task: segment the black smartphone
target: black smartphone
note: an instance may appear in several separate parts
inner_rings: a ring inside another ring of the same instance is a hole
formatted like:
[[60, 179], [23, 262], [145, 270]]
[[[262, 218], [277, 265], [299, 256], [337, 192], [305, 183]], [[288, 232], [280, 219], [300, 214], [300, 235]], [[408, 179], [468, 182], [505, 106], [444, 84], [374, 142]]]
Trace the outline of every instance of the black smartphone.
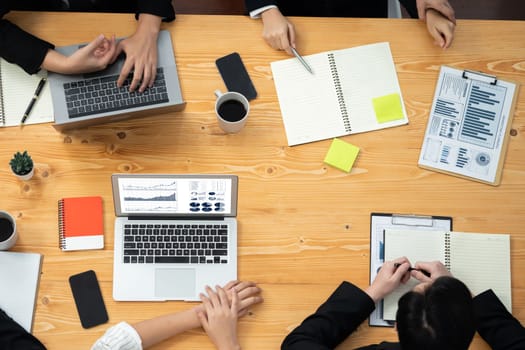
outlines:
[[81, 323], [83, 328], [89, 328], [108, 322], [108, 316], [99, 285], [95, 272], [92, 269], [84, 272], [74, 275], [69, 278], [69, 282]]
[[238, 92], [244, 95], [249, 100], [255, 99], [257, 95], [255, 88], [241, 59], [240, 55], [236, 52], [224, 56], [216, 59], [216, 65], [223, 80], [228, 90]]

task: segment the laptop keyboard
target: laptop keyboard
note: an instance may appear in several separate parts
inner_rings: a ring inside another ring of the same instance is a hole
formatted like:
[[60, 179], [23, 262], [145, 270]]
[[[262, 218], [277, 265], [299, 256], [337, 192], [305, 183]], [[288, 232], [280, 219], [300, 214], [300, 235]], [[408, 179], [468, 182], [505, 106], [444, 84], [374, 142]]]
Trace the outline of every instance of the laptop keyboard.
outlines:
[[131, 108], [169, 102], [163, 68], [158, 67], [156, 77], [153, 86], [140, 93], [136, 91], [129, 93], [129, 88], [132, 78], [132, 72], [127, 78], [121, 88], [117, 87], [117, 82], [119, 75], [114, 75], [87, 79], [75, 82], [66, 83], [63, 85], [65, 94], [69, 118], [75, 118], [95, 114], [116, 111]]
[[166, 224], [124, 224], [124, 263], [136, 263], [140, 264], [159, 263], [216, 264], [224, 264], [228, 262], [228, 225], [220, 224], [192, 225], [186, 224], [182, 225]]

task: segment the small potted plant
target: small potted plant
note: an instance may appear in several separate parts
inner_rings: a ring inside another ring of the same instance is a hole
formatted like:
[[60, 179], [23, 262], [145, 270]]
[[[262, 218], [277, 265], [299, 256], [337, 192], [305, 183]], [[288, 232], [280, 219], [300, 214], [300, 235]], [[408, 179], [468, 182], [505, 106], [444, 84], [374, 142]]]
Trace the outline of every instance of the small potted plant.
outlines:
[[16, 176], [22, 180], [30, 180], [34, 173], [34, 165], [30, 155], [26, 151], [22, 152], [24, 153], [16, 152], [13, 157], [9, 163], [13, 172]]

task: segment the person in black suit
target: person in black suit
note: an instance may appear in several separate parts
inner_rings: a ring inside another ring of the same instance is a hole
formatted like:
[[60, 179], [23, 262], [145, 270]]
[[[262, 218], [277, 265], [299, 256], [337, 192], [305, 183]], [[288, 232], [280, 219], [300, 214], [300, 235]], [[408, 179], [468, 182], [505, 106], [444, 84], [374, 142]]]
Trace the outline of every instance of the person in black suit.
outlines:
[[[285, 16], [347, 17], [368, 17], [375, 18], [388, 16], [388, 0], [361, 1], [349, 0], [334, 0], [316, 1], [294, 0], [245, 0], [246, 7], [252, 18], [262, 18], [263, 24], [263, 39], [274, 49], [284, 50], [291, 55], [291, 47], [295, 47], [296, 32], [293, 24]], [[454, 11], [447, 0], [398, 0], [413, 18], [418, 17], [426, 22], [427, 28], [437, 45], [443, 48], [448, 48], [452, 43], [455, 26], [455, 20]]]
[[315, 313], [309, 316], [285, 338], [281, 346], [281, 350], [325, 350], [334, 348], [356, 330], [375, 308], [375, 304], [412, 276], [422, 282], [412, 291], [404, 295], [399, 301], [396, 319], [396, 327], [400, 342], [384, 342], [359, 348], [363, 350], [417, 350], [421, 349], [432, 350], [467, 350], [476, 330], [496, 350], [510, 350], [525, 349], [525, 328], [510, 314], [492, 291], [488, 290], [473, 298], [465, 285], [453, 277], [440, 262], [416, 263], [415, 268], [427, 271], [430, 277], [417, 270], [409, 272], [410, 264], [406, 258], [400, 258], [393, 261], [385, 262], [371, 286], [363, 290], [348, 282], [343, 282], [319, 308]]
[[[0, 2], [0, 56], [10, 62], [17, 64], [30, 74], [38, 72], [41, 68], [51, 71], [66, 74], [76, 74], [96, 71], [104, 69], [107, 65], [115, 61], [123, 51], [127, 56], [117, 84], [122, 85], [129, 72], [134, 70], [132, 83], [129, 89], [134, 90], [138, 87], [141, 92], [147, 87], [152, 85], [156, 75], [157, 57], [157, 39], [161, 21], [171, 21], [176, 17], [170, 0], [138, 0], [134, 1], [114, 0], [9, 0]], [[53, 45], [30, 34], [2, 17], [11, 10], [52, 11], [134, 12], [138, 21], [135, 33], [123, 40], [117, 43], [114, 37], [108, 38], [101, 34], [88, 45], [81, 49], [71, 56], [66, 57], [55, 51]]]

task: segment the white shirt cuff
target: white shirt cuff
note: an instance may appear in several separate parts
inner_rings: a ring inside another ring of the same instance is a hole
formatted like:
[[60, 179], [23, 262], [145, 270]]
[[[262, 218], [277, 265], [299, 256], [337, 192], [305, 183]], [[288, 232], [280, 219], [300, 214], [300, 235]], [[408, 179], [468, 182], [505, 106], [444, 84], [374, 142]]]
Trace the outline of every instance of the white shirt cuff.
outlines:
[[129, 324], [125, 322], [121, 322], [116, 325], [108, 329], [102, 337], [98, 339], [92, 347], [91, 350], [116, 350], [120, 349], [133, 350], [142, 350], [142, 341], [137, 331]]
[[263, 12], [272, 8], [277, 8], [277, 6], [275, 5], [268, 5], [252, 11], [249, 14], [252, 19], [257, 19], [261, 17], [261, 15]]

